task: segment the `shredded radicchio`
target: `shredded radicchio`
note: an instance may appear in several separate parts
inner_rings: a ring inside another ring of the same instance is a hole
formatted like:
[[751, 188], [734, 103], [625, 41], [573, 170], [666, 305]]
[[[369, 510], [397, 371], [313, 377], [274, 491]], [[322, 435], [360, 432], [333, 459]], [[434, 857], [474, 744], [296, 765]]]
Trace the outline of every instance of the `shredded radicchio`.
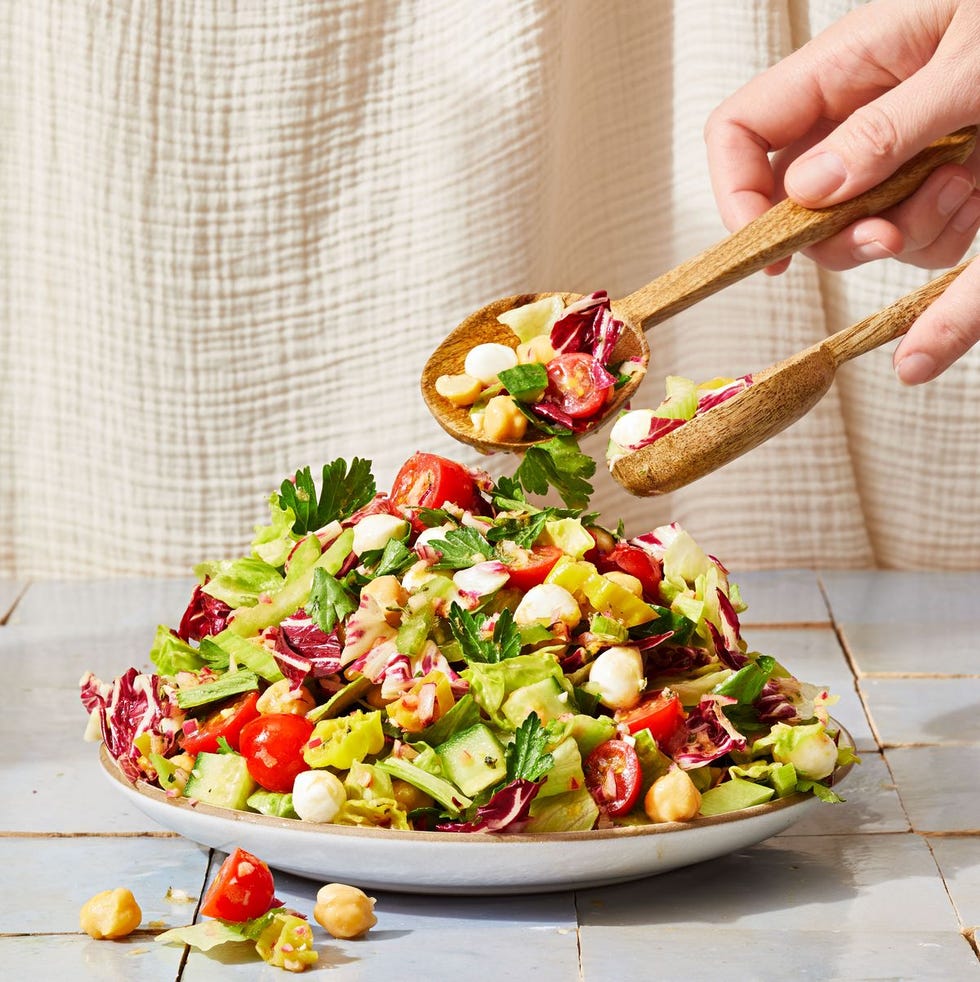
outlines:
[[280, 623], [276, 636], [274, 657], [280, 669], [296, 689], [309, 675], [320, 678], [335, 674], [341, 669], [340, 658], [342, 647], [336, 628], [328, 634], [318, 627], [304, 609], [300, 608], [297, 612]]
[[[644, 663], [645, 669], [650, 675], [686, 673], [709, 663], [711, 658], [709, 653], [700, 648], [688, 646], [662, 644], [644, 651]], [[638, 644], [642, 646], [644, 642], [639, 640]]]
[[196, 641], [219, 634], [225, 629], [231, 609], [228, 604], [204, 592], [201, 584], [196, 584], [190, 601], [183, 615], [178, 628], [174, 633], [185, 642]]
[[743, 750], [746, 745], [745, 739], [732, 725], [723, 712], [723, 707], [738, 702], [734, 698], [717, 695], [707, 695], [702, 697], [698, 705], [690, 711], [685, 722], [687, 733], [686, 740], [674, 757], [677, 764], [686, 770], [695, 768], [714, 760], [733, 750]]
[[607, 366], [623, 328], [623, 323], [612, 316], [609, 297], [605, 291], [598, 291], [573, 303], [566, 308], [561, 318], [552, 326], [551, 343], [557, 353], [576, 352], [591, 353], [602, 366]]
[[165, 757], [173, 750], [182, 721], [183, 715], [164, 690], [159, 676], [142, 674], [135, 668], [131, 668], [111, 683], [104, 683], [88, 671], [80, 681], [80, 693], [82, 704], [89, 713], [98, 712], [103, 742], [108, 752], [117, 762], [124, 775], [132, 782], [144, 776], [139, 761], [141, 753], [134, 745], [134, 740], [146, 732], [157, 738], [154, 749]]
[[541, 787], [539, 783], [525, 779], [517, 779], [508, 784], [492, 795], [486, 804], [477, 808], [475, 820], [471, 822], [453, 822], [436, 825], [436, 831], [459, 832], [520, 832], [526, 826], [531, 804]]
[[696, 413], [702, 414], [743, 391], [753, 384], [753, 377], [749, 374], [735, 379], [731, 382], [721, 387], [704, 391], [699, 398]]

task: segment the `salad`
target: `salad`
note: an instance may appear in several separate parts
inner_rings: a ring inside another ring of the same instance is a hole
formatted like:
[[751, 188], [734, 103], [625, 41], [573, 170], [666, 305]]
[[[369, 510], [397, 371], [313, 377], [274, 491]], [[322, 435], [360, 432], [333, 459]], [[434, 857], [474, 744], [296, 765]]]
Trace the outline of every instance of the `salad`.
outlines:
[[650, 445], [696, 416], [700, 416], [751, 386], [754, 380], [750, 374], [735, 378], [715, 378], [697, 385], [693, 380], [678, 376], [668, 376], [665, 383], [666, 396], [656, 409], [629, 410], [621, 414], [611, 430], [606, 455], [607, 463], [610, 468], [623, 456]]
[[[109, 683], [86, 674], [79, 685], [92, 730], [128, 780], [149, 782], [176, 798], [308, 822], [409, 830], [547, 833], [699, 819], [802, 792], [834, 802], [833, 772], [855, 758], [827, 714], [833, 699], [824, 688], [799, 681], [773, 657], [749, 649], [740, 632], [741, 595], [724, 568], [675, 523], [632, 538], [586, 511], [594, 462], [560, 437], [529, 449], [513, 476], [499, 478], [432, 454], [416, 453], [403, 466], [389, 492], [378, 492], [367, 460], [335, 460], [323, 467], [318, 483], [306, 467], [270, 496], [268, 524], [257, 526], [247, 556], [202, 562], [186, 609], [176, 626], [159, 626], [150, 653], [152, 673], [131, 669]], [[566, 507], [531, 503], [554, 486]]]
[[612, 356], [624, 324], [613, 316], [607, 292], [597, 291], [566, 306], [559, 296], [549, 296], [502, 313], [496, 318], [520, 339], [516, 348], [496, 342], [478, 344], [467, 352], [461, 374], [440, 376], [434, 385], [438, 394], [457, 407], [468, 407], [475, 432], [489, 441], [521, 441], [529, 425], [549, 434], [583, 433], [601, 415], [613, 392], [634, 372], [645, 368], [638, 359], [613, 364]]

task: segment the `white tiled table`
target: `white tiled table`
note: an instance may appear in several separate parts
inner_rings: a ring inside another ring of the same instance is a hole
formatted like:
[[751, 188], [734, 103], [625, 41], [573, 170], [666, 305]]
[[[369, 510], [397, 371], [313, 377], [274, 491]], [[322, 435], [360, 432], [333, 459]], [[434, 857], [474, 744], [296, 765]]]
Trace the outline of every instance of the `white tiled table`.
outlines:
[[[722, 859], [614, 888], [487, 899], [378, 894], [378, 925], [364, 941], [329, 942], [317, 931], [320, 963], [308, 976], [342, 982], [365, 979], [609, 980], [980, 979], [976, 949], [980, 915], [980, 574], [918, 574], [792, 571], [735, 575], [749, 604], [742, 631], [752, 648], [775, 655], [803, 678], [830, 686], [842, 696], [834, 712], [853, 734], [864, 759], [846, 787], [846, 804], [822, 807], [781, 836]], [[220, 856], [170, 833], [122, 805], [99, 771], [95, 747], [80, 740], [85, 721], [76, 682], [86, 668], [110, 678], [132, 664], [144, 665], [155, 625], [176, 622], [189, 593], [190, 581], [47, 582], [28, 584], [0, 581], [0, 718], [4, 736], [0, 743], [0, 978], [15, 980], [176, 980], [283, 979], [280, 971], [234, 954], [213, 957], [153, 943], [156, 932], [191, 921], [194, 906], [166, 901], [169, 886], [198, 897]], [[123, 942], [94, 942], [78, 930], [78, 907], [98, 889], [129, 885], [145, 910], [141, 930]], [[278, 874], [277, 893], [283, 901], [310, 912], [318, 884]]]

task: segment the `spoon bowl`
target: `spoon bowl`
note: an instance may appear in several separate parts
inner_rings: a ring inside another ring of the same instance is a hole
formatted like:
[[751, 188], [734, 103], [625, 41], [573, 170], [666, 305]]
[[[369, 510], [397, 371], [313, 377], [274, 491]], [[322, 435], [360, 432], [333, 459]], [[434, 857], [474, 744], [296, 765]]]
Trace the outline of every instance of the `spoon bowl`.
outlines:
[[[519, 453], [549, 437], [545, 433], [516, 441], [487, 441], [475, 429], [467, 408], [454, 406], [436, 392], [435, 383], [440, 375], [460, 373], [467, 353], [477, 344], [494, 342], [516, 348], [520, 338], [496, 318], [503, 312], [552, 296], [558, 296], [566, 306], [579, 298], [579, 294], [564, 292], [517, 295], [494, 301], [471, 314], [445, 338], [424, 366], [420, 384], [423, 397], [430, 411], [443, 428], [458, 441], [468, 444], [485, 453], [506, 451]], [[586, 432], [599, 428], [629, 402], [644, 378], [650, 354], [647, 339], [643, 331], [624, 318], [624, 311], [613, 301], [612, 312], [624, 325], [612, 355], [614, 363], [634, 359], [641, 365], [615, 393], [614, 398], [606, 405], [602, 418], [589, 426]]]
[[[822, 209], [805, 209], [786, 198], [749, 224], [621, 300], [611, 302], [612, 314], [623, 322], [623, 329], [612, 358], [612, 364], [630, 357], [639, 359], [643, 368], [618, 390], [585, 432], [594, 432], [616, 417], [641, 384], [649, 359], [649, 346], [643, 333], [658, 323], [747, 276], [839, 232], [858, 219], [879, 213], [909, 197], [938, 166], [966, 161], [976, 145], [976, 129], [969, 126], [932, 143], [877, 186], [845, 202]], [[484, 452], [520, 452], [548, 438], [548, 434], [530, 425], [522, 440], [489, 441], [475, 428], [467, 410], [453, 405], [435, 390], [439, 376], [462, 374], [466, 355], [475, 345], [491, 341], [516, 347], [519, 338], [496, 318], [503, 312], [548, 296], [560, 296], [566, 304], [580, 296], [572, 293], [534, 293], [495, 300], [470, 315], [446, 337], [427, 360], [421, 376], [421, 393], [432, 415], [451, 436]]]
[[611, 468], [614, 479], [633, 495], [647, 497], [667, 493], [695, 481], [761, 444], [807, 414], [829, 389], [841, 364], [905, 334], [914, 322], [968, 264], [968, 260], [873, 315], [754, 375], [750, 387], [656, 440], [615, 460]]

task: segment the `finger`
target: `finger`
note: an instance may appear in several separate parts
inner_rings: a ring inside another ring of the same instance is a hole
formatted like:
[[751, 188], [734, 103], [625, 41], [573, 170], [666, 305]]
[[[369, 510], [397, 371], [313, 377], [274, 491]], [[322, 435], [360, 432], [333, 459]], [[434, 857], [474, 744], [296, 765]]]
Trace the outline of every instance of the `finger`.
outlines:
[[951, 266], [959, 261], [971, 246], [980, 228], [980, 195], [975, 191], [952, 217], [938, 237], [926, 247], [903, 255], [901, 260], [930, 270]]
[[949, 165], [934, 172], [916, 193], [904, 202], [874, 218], [865, 219], [855, 223], [833, 237], [806, 250], [805, 254], [826, 268], [838, 271], [852, 268], [865, 262], [892, 257], [908, 263], [929, 268], [951, 265], [962, 257], [972, 240], [964, 230], [954, 229], [951, 223], [975, 190], [974, 178], [971, 169], [958, 165]]
[[[876, 98], [855, 108], [829, 136], [791, 164], [785, 175], [786, 192], [791, 198], [808, 207], [822, 207], [848, 199], [882, 181], [913, 155], [938, 138], [961, 127], [975, 123], [980, 116], [980, 100], [971, 73], [975, 72], [976, 52], [962, 49], [962, 35], [949, 40], [946, 34], [938, 44], [935, 55], [918, 70]], [[980, 5], [972, 5], [974, 22], [966, 33], [980, 34]]]
[[980, 338], [980, 262], [973, 261], [953, 282], [941, 296], [915, 322], [896, 350], [894, 357], [894, 366], [900, 381], [908, 385], [920, 384], [932, 380], [968, 351]]
[[[745, 216], [757, 214], [760, 194], [773, 204], [775, 183], [768, 153], [788, 147], [828, 120], [835, 124], [864, 104], [875, 99], [923, 65], [933, 49], [929, 35], [920, 49], [909, 54], [906, 45], [899, 45], [901, 64], [890, 68], [886, 61], [895, 46], [888, 33], [895, 30], [890, 18], [882, 18], [878, 3], [870, 3], [849, 13], [817, 37], [753, 79], [718, 106], [708, 119], [704, 133], [713, 192], [726, 226], [733, 230], [745, 223]], [[869, 60], [869, 52], [882, 51], [882, 65]]]
[[837, 271], [847, 270], [871, 261], [887, 258], [898, 258], [903, 252], [905, 245], [901, 230], [891, 222], [881, 217], [872, 217], [854, 223], [830, 238], [804, 250], [804, 254], [828, 270]]

